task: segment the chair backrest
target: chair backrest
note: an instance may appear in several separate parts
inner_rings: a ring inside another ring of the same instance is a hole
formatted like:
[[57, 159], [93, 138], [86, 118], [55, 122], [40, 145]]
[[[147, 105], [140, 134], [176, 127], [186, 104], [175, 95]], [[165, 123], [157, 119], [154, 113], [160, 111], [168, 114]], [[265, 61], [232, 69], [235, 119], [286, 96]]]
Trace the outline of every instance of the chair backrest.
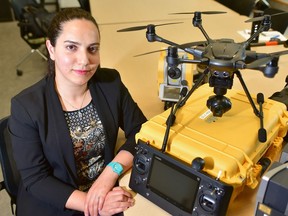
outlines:
[[14, 13], [15, 19], [19, 21], [22, 13], [22, 10], [25, 6], [30, 5], [40, 5], [34, 0], [10, 0], [10, 3]]
[[40, 4], [33, 0], [11, 0], [10, 2], [16, 19], [17, 19], [21, 37], [24, 41], [28, 43], [31, 48], [36, 49], [45, 43], [48, 27], [55, 13], [50, 13], [46, 10], [42, 4]]
[[216, 1], [233, 10], [241, 15], [244, 15], [249, 16], [253, 9], [255, 4], [255, 0], [216, 0]]
[[90, 8], [90, 4], [89, 0], [78, 0], [79, 3], [81, 8], [89, 12], [91, 12]]
[[19, 172], [16, 167], [16, 164], [13, 157], [12, 149], [12, 145], [9, 132], [7, 126], [9, 117], [6, 117], [0, 120], [0, 159], [1, 167], [3, 175], [5, 189], [9, 195], [11, 199], [11, 205], [16, 204], [16, 199], [18, 191], [18, 186], [20, 178], [20, 176]]

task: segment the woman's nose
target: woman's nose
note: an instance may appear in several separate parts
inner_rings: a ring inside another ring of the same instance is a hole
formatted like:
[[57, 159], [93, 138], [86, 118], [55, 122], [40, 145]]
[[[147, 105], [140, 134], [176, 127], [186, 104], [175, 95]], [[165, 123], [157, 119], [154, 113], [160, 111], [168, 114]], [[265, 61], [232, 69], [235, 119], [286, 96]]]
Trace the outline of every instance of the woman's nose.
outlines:
[[89, 61], [89, 53], [86, 51], [82, 51], [78, 58], [79, 59], [79, 63], [84, 66], [88, 65]]

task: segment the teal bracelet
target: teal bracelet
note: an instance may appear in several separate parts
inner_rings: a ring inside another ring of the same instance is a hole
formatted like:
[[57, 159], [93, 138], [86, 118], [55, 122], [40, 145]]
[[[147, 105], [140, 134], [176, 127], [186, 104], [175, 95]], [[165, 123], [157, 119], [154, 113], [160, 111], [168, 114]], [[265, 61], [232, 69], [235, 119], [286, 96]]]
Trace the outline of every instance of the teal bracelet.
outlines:
[[117, 162], [112, 162], [114, 161], [110, 162], [107, 166], [111, 167], [113, 172], [117, 173], [119, 177], [122, 173], [123, 171], [123, 168], [121, 164]]

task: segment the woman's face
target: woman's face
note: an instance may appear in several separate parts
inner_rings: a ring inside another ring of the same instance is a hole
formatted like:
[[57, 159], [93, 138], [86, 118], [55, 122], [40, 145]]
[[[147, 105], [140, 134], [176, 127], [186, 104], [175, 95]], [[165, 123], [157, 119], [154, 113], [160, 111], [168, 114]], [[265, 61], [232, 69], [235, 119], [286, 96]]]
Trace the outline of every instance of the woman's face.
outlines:
[[55, 78], [57, 84], [65, 85], [65, 83], [69, 85], [81, 85], [86, 84], [91, 77], [92, 77], [100, 63], [100, 56], [99, 52], [100, 40], [99, 31], [95, 25], [90, 21], [83, 19], [76, 19], [69, 21], [62, 24], [62, 31], [56, 41], [55, 47], [52, 46], [49, 40], [47, 40], [46, 45], [48, 49], [51, 59], [55, 61]]

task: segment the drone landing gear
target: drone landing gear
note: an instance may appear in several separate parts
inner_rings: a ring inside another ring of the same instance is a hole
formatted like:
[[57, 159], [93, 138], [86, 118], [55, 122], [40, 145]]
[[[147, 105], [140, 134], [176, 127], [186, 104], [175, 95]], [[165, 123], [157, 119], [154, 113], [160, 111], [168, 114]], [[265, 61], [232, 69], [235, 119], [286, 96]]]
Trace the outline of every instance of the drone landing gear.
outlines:
[[[176, 111], [180, 108], [185, 105], [186, 102], [192, 94], [201, 84], [205, 77], [209, 72], [209, 68], [206, 68], [199, 78], [187, 94], [183, 94], [177, 103], [173, 103], [169, 104], [171, 111], [166, 123], [167, 127], [162, 146], [162, 152], [165, 152], [166, 147], [170, 128], [174, 123], [176, 116]], [[259, 105], [259, 111], [257, 108], [244, 81], [241, 74], [238, 69], [235, 73], [237, 76], [251, 105], [253, 109], [254, 113], [260, 120], [260, 128], [258, 131], [258, 140], [261, 142], [266, 142], [267, 138], [266, 130], [264, 129], [263, 122], [263, 109], [264, 97], [262, 93], [257, 94], [257, 101]], [[223, 88], [219, 88], [219, 85], [216, 89], [216, 96], [210, 97], [207, 102], [207, 106], [216, 101], [217, 103], [216, 108], [219, 104], [218, 101], [220, 100], [221, 107], [225, 109], [218, 112], [218, 108], [213, 111], [213, 115], [220, 113], [221, 116], [225, 111], [227, 111], [231, 108], [229, 99], [224, 96], [226, 92]], [[213, 82], [209, 84], [214, 85]], [[231, 86], [233, 84], [229, 82]], [[214, 93], [215, 91], [215, 85], [214, 87]], [[226, 105], [223, 107], [223, 103]]]
[[262, 93], [257, 94], [257, 101], [259, 105], [259, 111], [257, 108], [253, 100], [245, 83], [239, 70], [238, 69], [235, 73], [237, 76], [240, 82], [247, 97], [253, 109], [254, 113], [260, 120], [260, 128], [258, 131], [258, 140], [261, 142], [266, 142], [267, 138], [267, 134], [265, 128], [264, 130], [263, 117], [264, 119], [263, 109], [264, 97]]
[[[260, 127], [258, 131], [258, 140], [261, 142], [266, 142], [267, 138], [267, 134], [265, 128], [264, 130], [263, 121], [263, 109], [264, 97], [262, 93], [257, 94], [257, 101], [259, 105], [259, 111], [257, 108], [245, 83], [239, 70], [238, 69], [235, 73], [237, 76], [251, 105], [253, 109], [254, 113], [260, 120]], [[228, 99], [224, 96], [225, 92], [219, 93], [222, 88], [217, 88], [219, 91], [217, 91], [219, 95], [214, 96], [210, 98], [207, 102], [207, 106], [211, 108], [211, 103], [217, 102], [217, 106], [219, 101], [221, 102], [221, 109], [218, 113], [218, 109], [214, 108], [213, 115], [220, 113], [219, 115], [224, 114], [222, 113], [230, 109], [230, 103]], [[177, 109], [183, 106], [191, 95], [200, 85], [204, 79], [207, 74], [209, 73], [209, 69], [207, 68], [199, 78], [185, 97], [176, 104], [173, 114], [175, 115]], [[214, 89], [215, 91], [215, 86]]]

